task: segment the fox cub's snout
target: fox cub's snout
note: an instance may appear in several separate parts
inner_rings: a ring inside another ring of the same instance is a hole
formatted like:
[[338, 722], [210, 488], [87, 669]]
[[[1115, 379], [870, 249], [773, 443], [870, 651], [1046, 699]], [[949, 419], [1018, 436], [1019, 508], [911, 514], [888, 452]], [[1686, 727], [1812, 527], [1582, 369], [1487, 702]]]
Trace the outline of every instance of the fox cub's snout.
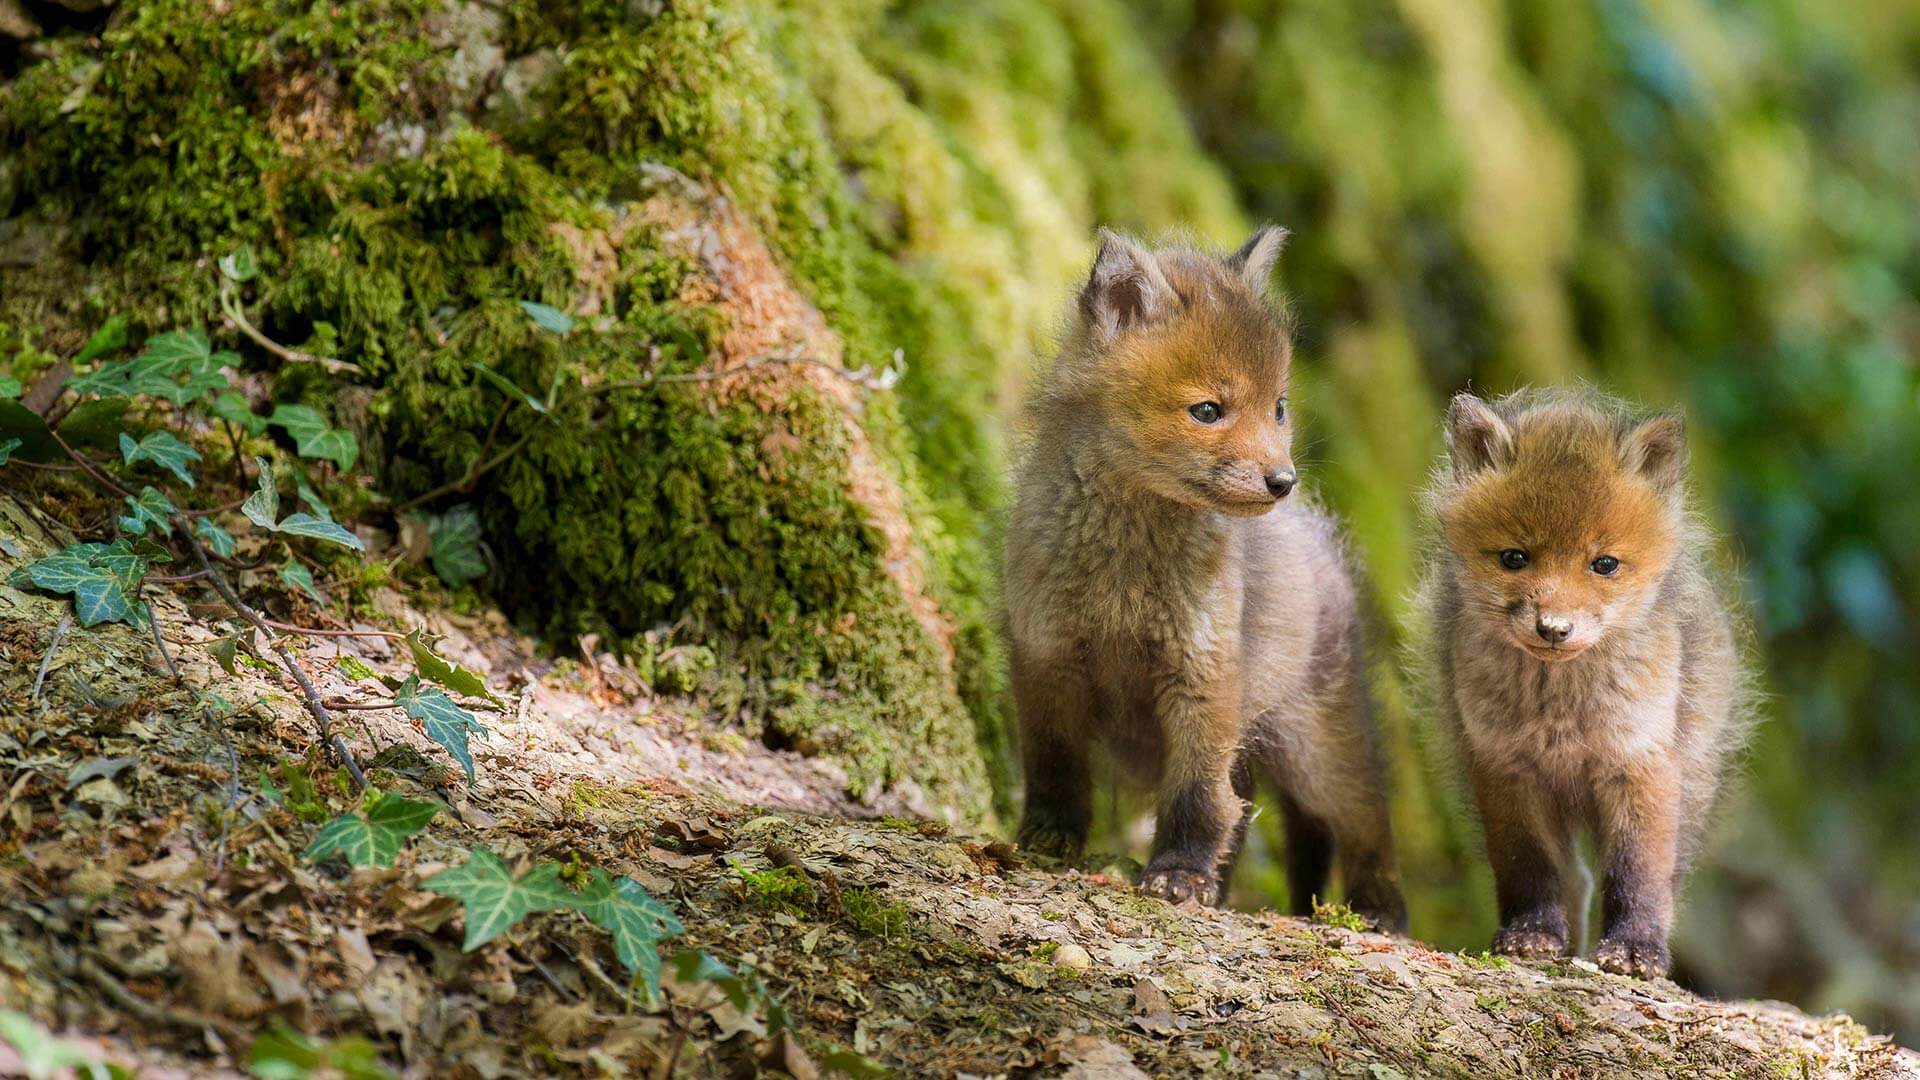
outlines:
[[1569, 409], [1553, 423], [1536, 423], [1518, 434], [1483, 401], [1463, 394], [1450, 405], [1447, 424], [1455, 491], [1440, 512], [1444, 538], [1459, 561], [1459, 580], [1469, 608], [1500, 618], [1508, 643], [1550, 663], [1576, 657], [1621, 625], [1639, 622], [1674, 560], [1685, 513], [1677, 498], [1686, 449], [1680, 418], [1666, 415], [1619, 428], [1605, 418]]
[[1190, 252], [1162, 252], [1158, 258], [1131, 243], [1105, 242], [1080, 301], [1091, 343], [1105, 354], [1100, 385], [1086, 387], [1110, 445], [1111, 480], [1193, 507], [1244, 516], [1261, 515], [1295, 488], [1296, 474], [1290, 451], [1291, 427], [1286, 398], [1291, 345], [1283, 322], [1264, 301], [1271, 258], [1285, 232], [1266, 230], [1218, 271]]

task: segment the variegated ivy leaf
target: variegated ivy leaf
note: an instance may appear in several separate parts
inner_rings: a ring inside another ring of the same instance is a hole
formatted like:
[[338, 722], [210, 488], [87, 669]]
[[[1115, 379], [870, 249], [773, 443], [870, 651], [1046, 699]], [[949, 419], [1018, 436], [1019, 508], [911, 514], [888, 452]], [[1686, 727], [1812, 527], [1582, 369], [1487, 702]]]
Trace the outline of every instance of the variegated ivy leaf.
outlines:
[[223, 528], [215, 523], [208, 517], [201, 517], [195, 520], [194, 532], [213, 553], [224, 558], [231, 558], [237, 550], [235, 538]]
[[238, 426], [249, 435], [256, 436], [264, 434], [268, 426], [267, 419], [253, 412], [249, 403], [243, 395], [229, 390], [218, 395], [211, 406], [214, 416]]
[[279, 499], [271, 464], [265, 457], [256, 457], [257, 476], [256, 489], [242, 504], [242, 513], [256, 525], [271, 530], [275, 529], [278, 517]]
[[12, 577], [16, 584], [28, 584], [49, 592], [70, 594], [74, 597], [75, 613], [83, 627], [114, 621], [141, 625], [144, 607], [136, 599], [139, 580], [148, 564], [124, 539], [110, 546], [94, 543], [76, 544], [25, 566]]
[[417, 629], [408, 634], [406, 641], [420, 677], [467, 696], [482, 698], [496, 705], [502, 704], [478, 674], [438, 655], [426, 642], [422, 632]]
[[358, 460], [359, 448], [351, 433], [331, 427], [318, 411], [308, 406], [295, 404], [282, 404], [276, 406], [267, 423], [280, 426], [295, 439], [298, 451], [302, 457], [332, 460], [342, 469], [348, 469]]
[[0, 441], [0, 465], [6, 465], [13, 451], [17, 450], [22, 444], [22, 440], [18, 438], [8, 438]]
[[256, 457], [259, 472], [256, 489], [242, 505], [242, 512], [257, 525], [275, 532], [324, 540], [357, 550], [364, 550], [364, 543], [354, 534], [335, 522], [304, 512], [296, 512], [278, 521], [279, 498], [271, 465], [266, 459]]
[[310, 570], [296, 561], [289, 561], [280, 568], [277, 575], [283, 582], [305, 593], [318, 603], [325, 604], [327, 600], [318, 590]]
[[175, 508], [164, 494], [151, 486], [145, 486], [138, 497], [125, 497], [130, 512], [117, 520], [122, 530], [136, 536], [144, 536], [149, 525], [154, 526], [162, 537], [171, 529], [171, 515], [175, 512]]
[[422, 884], [423, 889], [459, 899], [464, 906], [466, 929], [463, 951], [471, 951], [500, 935], [531, 913], [569, 908], [575, 899], [559, 878], [559, 865], [549, 862], [539, 863], [517, 879], [499, 858], [484, 848], [474, 848], [466, 864], [443, 871]]
[[214, 354], [205, 332], [195, 329], [152, 336], [141, 354], [128, 360], [106, 363], [96, 369], [68, 380], [68, 387], [80, 394], [94, 393], [102, 397], [149, 395], [183, 406], [212, 390], [223, 389], [229, 384], [219, 367], [239, 361], [237, 354], [225, 351]]
[[335, 853], [342, 854], [351, 865], [358, 867], [390, 867], [407, 838], [423, 829], [442, 808], [436, 802], [411, 800], [387, 791], [379, 795], [364, 811], [344, 814], [325, 826], [317, 833], [305, 852], [307, 861], [315, 861]]
[[670, 910], [630, 877], [612, 878], [604, 869], [592, 868], [588, 883], [572, 901], [572, 905], [590, 920], [612, 935], [617, 954], [629, 971], [643, 980], [651, 997], [658, 994], [661, 963], [658, 947], [660, 940], [684, 932], [684, 927]]
[[117, 436], [124, 462], [130, 466], [144, 461], [154, 463], [169, 470], [191, 489], [196, 481], [187, 466], [200, 460], [202, 455], [168, 431], [153, 431], [137, 441], [124, 431]]
[[409, 716], [420, 721], [426, 735], [444, 748], [460, 763], [470, 784], [475, 780], [475, 769], [469, 746], [469, 734], [476, 732], [485, 735], [487, 730], [478, 723], [472, 713], [461, 707], [443, 692], [431, 687], [421, 688], [418, 676], [410, 676], [396, 692], [395, 700]]

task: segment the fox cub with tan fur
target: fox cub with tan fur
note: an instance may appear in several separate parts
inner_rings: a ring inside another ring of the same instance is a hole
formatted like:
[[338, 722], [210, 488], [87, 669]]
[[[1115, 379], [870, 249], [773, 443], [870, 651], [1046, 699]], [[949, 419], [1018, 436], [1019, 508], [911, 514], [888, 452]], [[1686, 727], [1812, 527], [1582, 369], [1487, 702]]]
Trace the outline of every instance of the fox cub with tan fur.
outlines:
[[1286, 233], [1270, 226], [1225, 260], [1181, 247], [1152, 250], [1105, 230], [1062, 353], [1038, 387], [1007, 538], [1005, 592], [1027, 800], [1018, 838], [1029, 849], [1077, 855], [1090, 828], [1091, 750], [1102, 746], [1126, 773], [1159, 789], [1157, 828], [1141, 889], [1172, 901], [1221, 902], [1246, 828], [1255, 774], [1267, 776], [1282, 797], [1288, 878], [1296, 911], [1322, 896], [1337, 852], [1349, 906], [1389, 928], [1404, 929], [1383, 781], [1365, 687], [1356, 591], [1333, 523], [1294, 491], [1288, 387], [1292, 345], [1282, 319], [1266, 300], [1269, 275]]
[[1531, 958], [1559, 956], [1580, 945], [1591, 881], [1577, 848], [1582, 832], [1592, 834], [1603, 865], [1601, 937], [1593, 958], [1605, 970], [1651, 978], [1666, 974], [1676, 893], [1706, 830], [1728, 763], [1747, 731], [1746, 684], [1728, 605], [1705, 568], [1708, 540], [1687, 507], [1685, 430], [1677, 414], [1638, 418], [1623, 404], [1585, 392], [1532, 391], [1488, 403], [1466, 393], [1454, 398], [1445, 423], [1449, 456], [1430, 496], [1442, 542], [1423, 590], [1433, 618], [1442, 711], [1456, 735], [1479, 810], [1496, 884], [1499, 921], [1493, 952]]

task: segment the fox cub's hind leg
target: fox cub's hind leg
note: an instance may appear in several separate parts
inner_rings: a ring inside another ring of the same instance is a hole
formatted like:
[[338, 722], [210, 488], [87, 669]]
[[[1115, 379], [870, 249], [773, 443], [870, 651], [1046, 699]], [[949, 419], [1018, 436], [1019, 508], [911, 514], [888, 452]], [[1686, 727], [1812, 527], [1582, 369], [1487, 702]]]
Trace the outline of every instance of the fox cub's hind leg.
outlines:
[[1315, 902], [1327, 898], [1334, 851], [1334, 836], [1326, 823], [1309, 813], [1291, 795], [1282, 795], [1281, 812], [1285, 846], [1284, 851], [1285, 871], [1288, 888], [1290, 914], [1302, 917], [1312, 916]]
[[1091, 726], [1092, 694], [1082, 680], [1062, 672], [1039, 670], [1016, 649], [1011, 673], [1016, 702], [1023, 769], [1027, 787], [1025, 806], [1017, 838], [1019, 846], [1038, 853], [1072, 860], [1080, 855], [1091, 823], [1091, 781], [1087, 735]]

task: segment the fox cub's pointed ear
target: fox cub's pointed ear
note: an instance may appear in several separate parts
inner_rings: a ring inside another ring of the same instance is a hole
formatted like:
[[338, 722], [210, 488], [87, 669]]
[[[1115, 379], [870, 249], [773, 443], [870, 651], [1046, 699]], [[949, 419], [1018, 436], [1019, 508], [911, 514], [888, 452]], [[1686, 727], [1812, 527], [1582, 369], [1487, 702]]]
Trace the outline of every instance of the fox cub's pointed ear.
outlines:
[[1256, 294], [1265, 295], [1273, 268], [1289, 236], [1288, 229], [1269, 224], [1261, 226], [1241, 248], [1226, 259], [1227, 268], [1243, 280]]
[[1447, 413], [1446, 436], [1453, 471], [1456, 477], [1463, 478], [1485, 469], [1501, 467], [1511, 462], [1513, 449], [1512, 433], [1505, 422], [1482, 400], [1470, 393], [1462, 392], [1452, 399]]
[[1109, 341], [1127, 329], [1161, 318], [1172, 310], [1176, 298], [1153, 256], [1138, 243], [1116, 232], [1102, 228], [1099, 233], [1099, 250], [1089, 279], [1081, 297], [1081, 305], [1091, 332], [1098, 341]]
[[1658, 491], [1666, 492], [1676, 489], [1684, 477], [1688, 455], [1686, 441], [1684, 419], [1679, 413], [1663, 413], [1640, 423], [1626, 432], [1621, 441], [1621, 455], [1627, 468], [1644, 478]]

